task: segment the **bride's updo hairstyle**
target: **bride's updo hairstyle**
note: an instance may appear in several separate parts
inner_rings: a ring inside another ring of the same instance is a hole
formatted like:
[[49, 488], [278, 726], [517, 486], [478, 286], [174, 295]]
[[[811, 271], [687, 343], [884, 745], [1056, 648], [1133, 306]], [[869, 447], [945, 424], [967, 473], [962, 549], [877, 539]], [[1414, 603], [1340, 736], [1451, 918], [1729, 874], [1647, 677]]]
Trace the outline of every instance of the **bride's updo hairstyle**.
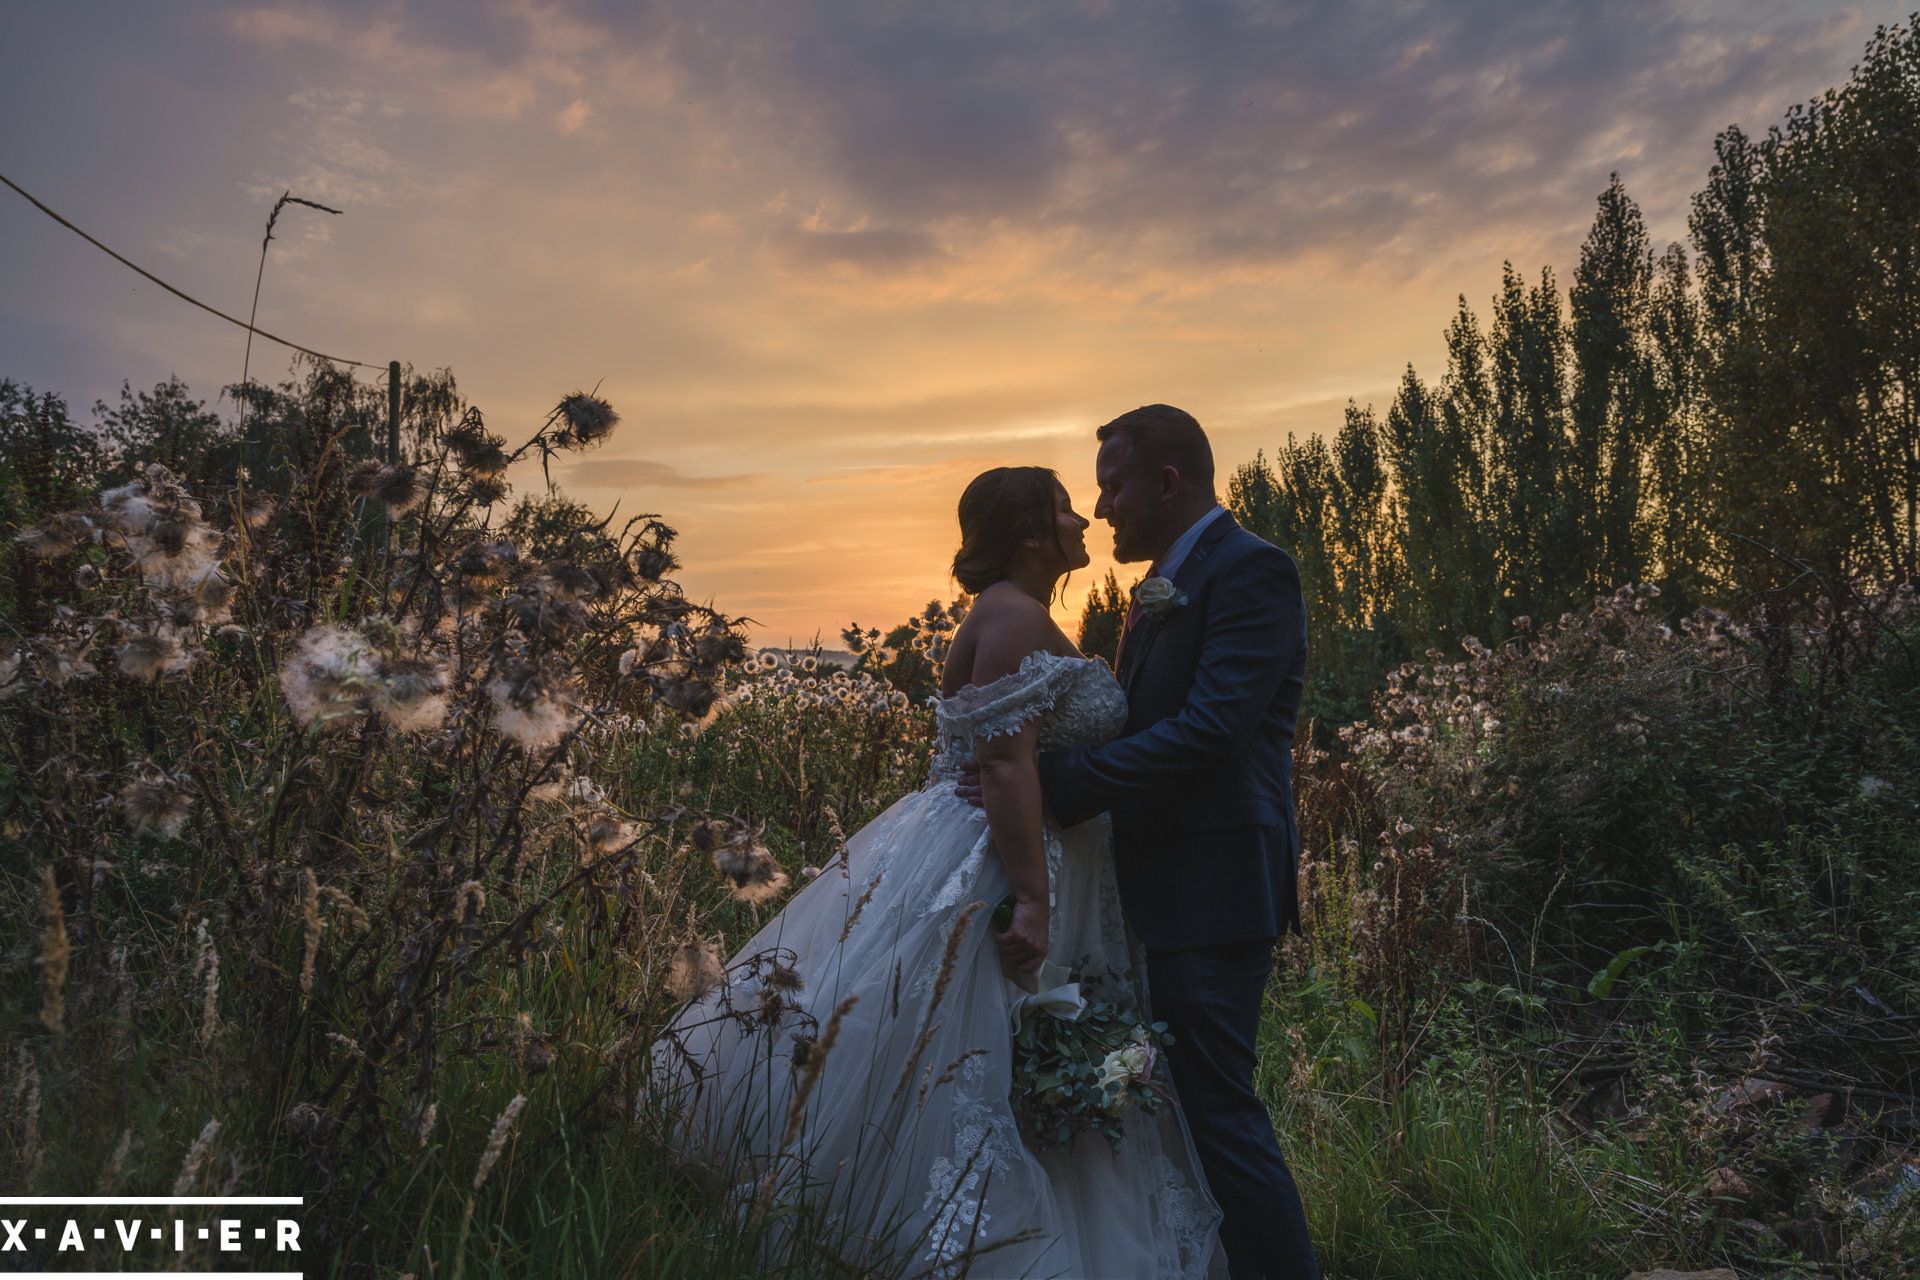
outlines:
[[1056, 512], [1060, 482], [1052, 469], [1038, 466], [996, 467], [980, 474], [966, 488], [957, 504], [962, 543], [953, 560], [952, 575], [964, 591], [974, 595], [1004, 578], [1018, 548], [1026, 538], [1049, 537], [1060, 547]]

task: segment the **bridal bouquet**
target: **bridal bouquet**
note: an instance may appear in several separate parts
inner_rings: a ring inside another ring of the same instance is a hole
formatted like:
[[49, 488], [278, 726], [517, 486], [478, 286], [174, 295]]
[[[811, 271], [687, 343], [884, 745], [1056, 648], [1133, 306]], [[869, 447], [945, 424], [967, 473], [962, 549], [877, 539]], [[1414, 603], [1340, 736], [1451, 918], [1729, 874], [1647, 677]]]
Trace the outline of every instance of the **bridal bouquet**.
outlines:
[[[1060, 970], [1075, 982], [1020, 1002], [1015, 1014], [1011, 1105], [1030, 1148], [1042, 1152], [1068, 1146], [1079, 1133], [1095, 1130], [1117, 1148], [1124, 1133], [1123, 1113], [1135, 1109], [1150, 1115], [1159, 1109], [1165, 1090], [1154, 1080], [1160, 1047], [1171, 1042], [1164, 1023], [1145, 1024], [1131, 996], [1109, 993], [1098, 977], [1085, 983], [1095, 994], [1081, 998], [1079, 975]], [[1072, 992], [1064, 1002], [1054, 994]]]

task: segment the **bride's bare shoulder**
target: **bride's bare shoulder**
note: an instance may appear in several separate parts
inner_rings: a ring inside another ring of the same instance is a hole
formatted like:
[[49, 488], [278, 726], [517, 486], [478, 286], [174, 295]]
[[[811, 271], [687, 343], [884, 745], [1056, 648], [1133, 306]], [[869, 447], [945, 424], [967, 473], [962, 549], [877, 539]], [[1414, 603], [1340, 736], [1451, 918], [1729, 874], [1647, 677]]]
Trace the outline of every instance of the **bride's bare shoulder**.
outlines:
[[1044, 604], [1017, 590], [998, 591], [990, 588], [979, 596], [954, 634], [943, 675], [942, 692], [948, 696], [967, 684], [982, 685], [1018, 669], [1025, 658], [1040, 649], [1055, 652], [1073, 651], [1057, 627]]

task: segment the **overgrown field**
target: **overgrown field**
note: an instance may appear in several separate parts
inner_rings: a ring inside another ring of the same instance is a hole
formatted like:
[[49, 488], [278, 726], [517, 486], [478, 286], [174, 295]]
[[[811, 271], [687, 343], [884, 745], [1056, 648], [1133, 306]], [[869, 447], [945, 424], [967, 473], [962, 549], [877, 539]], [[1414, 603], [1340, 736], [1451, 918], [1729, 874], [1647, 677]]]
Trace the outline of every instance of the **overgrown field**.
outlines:
[[[117, 450], [88, 454], [56, 402], [7, 389], [5, 646], [0, 646], [0, 832], [5, 833], [5, 1191], [44, 1194], [302, 1194], [309, 1269], [358, 1275], [887, 1273], [889, 1262], [820, 1224], [739, 1213], [726, 1170], [689, 1166], [663, 1141], [646, 1050], [671, 1013], [857, 826], [921, 781], [930, 715], [883, 673], [923, 682], [958, 611], [935, 608], [869, 648], [852, 674], [748, 649], [738, 626], [677, 590], [672, 530], [654, 516], [609, 526], [556, 495], [507, 503], [507, 462], [594, 446], [618, 421], [604, 401], [570, 395], [516, 446], [493, 433], [444, 378], [414, 380], [404, 463], [365, 462], [366, 392], [321, 372], [256, 400], [248, 434], [195, 440], [190, 399], [152, 396]], [[1895, 1277], [1920, 1250], [1915, 1094], [1920, 1094], [1920, 620], [1911, 591], [1834, 583], [1751, 617], [1666, 612], [1653, 588], [1627, 588], [1575, 614], [1395, 670], [1369, 718], [1299, 747], [1310, 932], [1287, 943], [1270, 997], [1261, 1074], [1331, 1270], [1338, 1277], [1614, 1276], [1651, 1264], [1734, 1266], [1742, 1275]]]
[[[1507, 268], [1487, 325], [1461, 300], [1436, 382], [1408, 373], [1384, 415], [1352, 405], [1338, 429], [1242, 462], [1226, 489], [1240, 520], [1295, 553], [1309, 606], [1311, 724], [1296, 753], [1309, 931], [1284, 943], [1268, 1002], [1260, 1072], [1332, 1277], [1401, 1280], [1619, 1276], [1653, 1266], [1732, 1268], [1740, 1277], [1894, 1278], [1920, 1273], [1920, 514], [1920, 26], [1878, 30], [1849, 79], [1759, 136], [1724, 130], [1688, 223], [1692, 246], [1656, 247], [1623, 182], [1609, 183], [1568, 287]], [[567, 394], [545, 420], [496, 433], [444, 372], [408, 376], [398, 442], [387, 440], [384, 394], [312, 365], [286, 385], [229, 387], [238, 420], [213, 413], [174, 380], [73, 423], [62, 400], [0, 380], [0, 1183], [5, 1195], [299, 1195], [308, 1273], [352, 1276], [913, 1274], [805, 1206], [740, 1208], [737, 1170], [691, 1164], [667, 1143], [648, 1050], [670, 1016], [859, 826], [922, 780], [941, 651], [966, 602], [844, 636], [855, 670], [750, 650], [742, 622], [686, 597], [666, 516], [601, 519], [541, 481], [552, 459], [599, 446], [619, 417], [593, 394]], [[1089, 597], [1082, 644], [1110, 655], [1126, 601], [1114, 577]], [[274, 1261], [207, 1244], [136, 1261], [194, 1268]], [[21, 1267], [101, 1265], [29, 1240]]]

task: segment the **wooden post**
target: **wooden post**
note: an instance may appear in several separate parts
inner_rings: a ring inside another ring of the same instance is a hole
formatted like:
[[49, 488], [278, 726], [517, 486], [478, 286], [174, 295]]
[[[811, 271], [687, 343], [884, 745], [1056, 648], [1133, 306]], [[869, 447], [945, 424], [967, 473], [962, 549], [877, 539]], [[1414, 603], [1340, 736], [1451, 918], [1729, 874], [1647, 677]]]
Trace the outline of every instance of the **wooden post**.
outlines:
[[388, 373], [388, 408], [387, 461], [390, 465], [399, 463], [400, 366], [398, 360], [389, 362]]

